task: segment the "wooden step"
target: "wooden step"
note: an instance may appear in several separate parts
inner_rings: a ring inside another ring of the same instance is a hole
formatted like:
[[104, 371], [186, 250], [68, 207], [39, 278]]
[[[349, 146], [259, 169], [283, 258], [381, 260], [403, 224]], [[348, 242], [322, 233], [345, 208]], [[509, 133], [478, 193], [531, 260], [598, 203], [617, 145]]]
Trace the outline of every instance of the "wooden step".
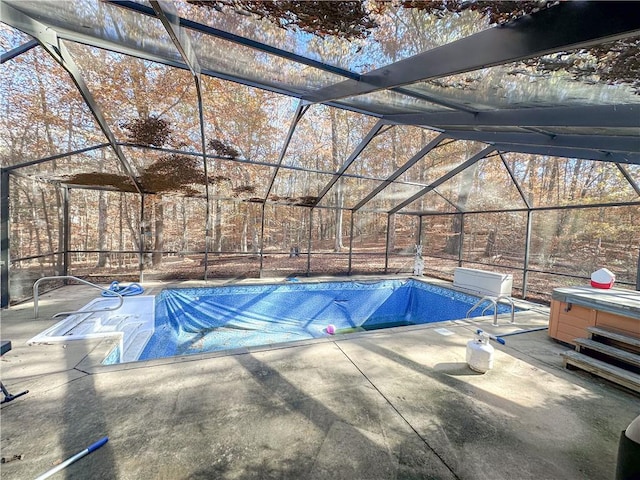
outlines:
[[[636, 337], [629, 336], [622, 333], [600, 327], [588, 327], [587, 330], [590, 333], [592, 340], [594, 336], [604, 337], [629, 346], [636, 350], [640, 351], [640, 338]], [[640, 328], [640, 321], [639, 326]]]
[[635, 354], [628, 351], [617, 348], [591, 339], [578, 338], [574, 340], [576, 344], [576, 351], [581, 352], [585, 349], [596, 351], [623, 362], [640, 368], [640, 355]]
[[568, 351], [561, 354], [563, 358], [565, 367], [569, 369], [569, 365], [596, 375], [623, 386], [640, 394], [640, 375], [628, 371], [621, 368], [617, 367], [575, 351]]

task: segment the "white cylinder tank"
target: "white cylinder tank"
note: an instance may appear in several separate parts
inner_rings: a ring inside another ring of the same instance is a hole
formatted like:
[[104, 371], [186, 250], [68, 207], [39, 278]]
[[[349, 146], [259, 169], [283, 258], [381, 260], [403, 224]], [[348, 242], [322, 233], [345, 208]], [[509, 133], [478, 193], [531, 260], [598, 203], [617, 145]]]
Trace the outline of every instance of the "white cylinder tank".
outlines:
[[466, 361], [470, 368], [475, 371], [480, 373], [484, 373], [493, 368], [494, 347], [489, 344], [489, 336], [480, 330], [479, 330], [474, 340], [472, 340], [467, 343], [466, 356]]

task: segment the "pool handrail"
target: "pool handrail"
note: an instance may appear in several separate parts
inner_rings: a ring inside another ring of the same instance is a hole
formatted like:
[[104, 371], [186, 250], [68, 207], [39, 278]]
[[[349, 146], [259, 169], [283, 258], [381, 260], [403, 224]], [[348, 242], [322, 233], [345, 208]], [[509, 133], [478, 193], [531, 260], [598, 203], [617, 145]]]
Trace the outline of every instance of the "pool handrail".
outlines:
[[479, 307], [483, 302], [488, 301], [491, 303], [482, 310], [481, 315], [484, 315], [486, 311], [493, 305], [494, 309], [493, 316], [493, 326], [498, 326], [498, 310], [497, 305], [500, 300], [506, 300], [510, 304], [511, 308], [511, 318], [510, 323], [513, 324], [515, 323], [515, 319], [514, 315], [515, 311], [515, 306], [512, 298], [506, 295], [501, 295], [497, 296], [485, 296], [480, 299], [467, 313], [466, 318], [469, 318], [472, 311]]
[[88, 310], [64, 312], [60, 312], [52, 316], [52, 318], [63, 315], [70, 315], [78, 313], [92, 313], [117, 310], [124, 304], [124, 298], [119, 293], [108, 289], [74, 276], [64, 275], [66, 276], [57, 276], [41, 277], [34, 283], [33, 288], [34, 310], [34, 318], [38, 318], [38, 286], [44, 281], [50, 280], [71, 279], [98, 289], [100, 290], [109, 292], [111, 296], [115, 296], [119, 298], [119, 303], [116, 307], [93, 310]]

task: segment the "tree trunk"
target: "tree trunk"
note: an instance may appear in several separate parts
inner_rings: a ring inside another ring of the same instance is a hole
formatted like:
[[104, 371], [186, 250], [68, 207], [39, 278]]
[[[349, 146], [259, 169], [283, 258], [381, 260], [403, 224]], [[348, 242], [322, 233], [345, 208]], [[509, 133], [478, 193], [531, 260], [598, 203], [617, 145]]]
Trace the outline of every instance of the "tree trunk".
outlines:
[[[342, 239], [343, 235], [342, 223], [343, 221], [343, 210], [340, 208], [336, 210], [335, 219], [335, 236], [334, 251], [337, 252], [343, 251], [344, 247]], [[338, 197], [338, 205], [343, 205], [344, 201], [344, 196], [342, 188], [342, 178], [336, 184], [338, 187], [338, 191], [336, 192]]]
[[215, 241], [214, 246], [214, 252], [221, 252], [223, 243], [222, 226], [222, 205], [220, 200], [216, 198], [215, 203], [215, 208], [214, 231], [214, 237]]
[[[121, 252], [125, 249], [124, 240], [124, 215], [123, 206], [125, 195], [121, 191], [119, 201], [119, 229], [118, 248]], [[125, 261], [128, 255], [123, 253], [118, 254], [118, 266], [122, 267], [125, 265]]]
[[154, 250], [152, 256], [152, 265], [156, 267], [160, 265], [162, 261], [162, 252], [164, 248], [164, 206], [162, 197], [158, 196], [157, 195], [155, 203], [155, 239]]
[[49, 252], [53, 252], [56, 251], [53, 244], [53, 234], [51, 222], [49, 217], [47, 205], [48, 203], [47, 199], [45, 195], [44, 189], [41, 188], [40, 190], [44, 220], [45, 225], [47, 233], [47, 241], [49, 248]]
[[256, 254], [260, 252], [259, 233], [259, 227], [258, 225], [254, 223], [253, 228], [253, 233], [252, 250], [254, 254]]
[[[334, 222], [335, 220], [334, 252], [340, 252], [344, 247], [342, 240], [342, 227], [344, 199], [343, 180], [341, 177], [335, 184], [336, 192], [336, 206]], [[335, 172], [339, 169], [338, 134], [337, 118], [334, 109], [330, 109], [331, 133], [332, 157], [332, 161]]]
[[[62, 193], [61, 188], [57, 188], [56, 193], [56, 202], [58, 221], [58, 251], [64, 252], [67, 245], [65, 242], [65, 238], [71, 233], [65, 230], [68, 223], [65, 223]], [[64, 255], [56, 255], [56, 271], [58, 275], [62, 275], [64, 272]]]
[[98, 261], [96, 266], [101, 268], [107, 266], [109, 255], [106, 251], [107, 231], [107, 203], [104, 191], [98, 191], [98, 219], [97, 230], [98, 236], [97, 249], [99, 250], [98, 257]]
[[452, 222], [452, 226], [451, 230], [452, 234], [447, 238], [445, 248], [445, 253], [453, 255], [457, 255], [459, 251], [461, 238], [462, 220], [461, 215], [457, 214], [453, 216]]
[[154, 213], [154, 201], [152, 195], [145, 195], [143, 201], [145, 202], [144, 215], [141, 227], [143, 235], [142, 244], [143, 242], [143, 247], [142, 262], [143, 268], [148, 268], [152, 266], [153, 237], [152, 224]]
[[241, 252], [245, 253], [248, 252], [248, 227], [249, 225], [248, 212], [246, 212], [242, 217], [241, 243]]
[[39, 220], [36, 207], [34, 198], [36, 186], [33, 182], [31, 187], [34, 193], [34, 197], [32, 197], [29, 194], [25, 188], [25, 194], [27, 202], [30, 208], [31, 214], [33, 221], [29, 223], [30, 243], [32, 243], [33, 236], [35, 235], [36, 245], [36, 250], [38, 257], [38, 261], [40, 268], [41, 273], [43, 273], [43, 267], [44, 269], [42, 254], [42, 247], [40, 235], [39, 230]]
[[183, 198], [181, 204], [182, 229], [181, 237], [180, 250], [183, 252], [187, 251], [187, 219], [186, 208], [185, 204], [187, 199]]
[[[391, 253], [395, 250], [396, 236], [396, 216], [392, 214], [387, 224], [389, 229], [388, 236], [387, 253]], [[391, 154], [392, 170], [395, 171], [398, 169], [397, 158], [398, 155], [397, 150], [397, 131], [395, 128], [392, 132], [391, 143], [392, 148]]]
[[395, 248], [396, 236], [395, 226], [396, 224], [396, 215], [394, 214], [390, 216], [388, 224], [389, 228], [388, 237], [387, 253], [392, 254]]
[[497, 233], [495, 230], [491, 230], [488, 234], [484, 253], [485, 257], [489, 257], [493, 256], [495, 252], [495, 248], [496, 238]]
[[89, 221], [90, 223], [89, 214], [90, 211], [87, 199], [86, 192], [83, 192], [82, 196], [84, 205], [84, 220], [83, 224], [84, 226], [82, 251], [82, 259], [83, 261], [87, 259], [87, 251], [89, 248]]
[[[465, 210], [471, 190], [475, 173], [477, 169], [477, 163], [458, 174], [461, 175], [461, 180], [459, 186], [458, 199], [457, 204], [461, 211]], [[459, 215], [454, 215], [452, 222], [452, 233], [447, 239], [445, 248], [445, 252], [453, 255], [457, 255], [461, 246], [460, 243], [462, 235], [462, 217]]]

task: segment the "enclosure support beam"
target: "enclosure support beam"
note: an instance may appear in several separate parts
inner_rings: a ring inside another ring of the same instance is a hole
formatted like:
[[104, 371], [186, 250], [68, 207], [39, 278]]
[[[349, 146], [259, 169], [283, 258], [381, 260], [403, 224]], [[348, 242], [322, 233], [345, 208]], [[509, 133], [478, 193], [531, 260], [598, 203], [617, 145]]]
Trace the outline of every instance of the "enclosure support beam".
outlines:
[[37, 40], [33, 39], [11, 50], [0, 55], [0, 64], [4, 64], [5, 62], [10, 60], [26, 52], [39, 45]]
[[[306, 65], [350, 79], [357, 80], [361, 77], [359, 73], [324, 63], [274, 47], [264, 43], [260, 42], [180, 17], [179, 22], [180, 26], [213, 37], [218, 37], [231, 42], [246, 46], [254, 50], [281, 57], [300, 64]], [[143, 50], [144, 47], [135, 49], [122, 46], [105, 38], [100, 38], [69, 31], [65, 31], [61, 36], [76, 42], [118, 52], [127, 55], [131, 55], [178, 68], [184, 69], [186, 65], [162, 57], [149, 49]], [[263, 82], [253, 81], [226, 73], [205, 69], [203, 73], [215, 77], [249, 86], [290, 96], [297, 96], [297, 92]], [[399, 87], [390, 89], [407, 96], [420, 99], [455, 110], [472, 111], [465, 106], [449, 100], [445, 100]], [[110, 4], [129, 9], [141, 14], [152, 16], [156, 15], [154, 9], [138, 3], [126, 0], [105, 0]], [[351, 106], [350, 110], [365, 114], [371, 114]], [[331, 101], [326, 104], [334, 106]]]
[[200, 126], [203, 167], [205, 186], [205, 193], [206, 201], [205, 214], [206, 218], [205, 225], [205, 245], [204, 268], [204, 280], [208, 280], [208, 261], [209, 241], [212, 231], [210, 213], [210, 193], [209, 184], [208, 163], [206, 149], [206, 143], [204, 125], [204, 107], [202, 97], [200, 75], [194, 77], [196, 87], [199, 115], [199, 122]]
[[[187, 19], [179, 17], [178, 19], [181, 27], [186, 28], [244, 46], [272, 55], [281, 57], [291, 61], [303, 64], [338, 75], [356, 79], [360, 77], [359, 74], [334, 66], [310, 59], [301, 55], [297, 55], [289, 51], [285, 50], [222, 30]], [[157, 11], [139, 3], [125, 0], [105, 0], [111, 4], [120, 7], [130, 9], [138, 13], [151, 16], [157, 15]], [[157, 2], [151, 2], [152, 5]]]
[[179, 16], [173, 4], [164, 0], [151, 0], [150, 2], [157, 18], [160, 20], [179, 53], [191, 72], [196, 87], [200, 129], [203, 169], [205, 180], [205, 195], [206, 199], [205, 218], [204, 280], [208, 280], [208, 269], [209, 241], [212, 235], [211, 222], [210, 197], [209, 182], [204, 121], [204, 110], [201, 86], [201, 69], [190, 39], [180, 24]]
[[[549, 107], [519, 108], [470, 113], [466, 112], [404, 113], [385, 115], [384, 120], [389, 123], [430, 126], [440, 128], [446, 131], [458, 127], [493, 127], [497, 126], [518, 127], [565, 127], [569, 125], [574, 127], [615, 128], [640, 127], [640, 106], [633, 104], [620, 104], [618, 105], [604, 105]], [[487, 132], [487, 142], [491, 142], [492, 132]]]
[[523, 268], [522, 298], [526, 299], [527, 295], [528, 285], [528, 276], [529, 272], [530, 252], [531, 243], [532, 227], [532, 210], [527, 210], [527, 220], [525, 238], [525, 246]]
[[372, 199], [379, 193], [387, 187], [432, 150], [446, 137], [442, 134], [441, 134], [430, 142], [390, 176], [381, 184], [371, 192], [354, 207], [355, 210], [362, 208], [366, 203]]
[[325, 186], [318, 196], [314, 204], [314, 206], [319, 204], [331, 188], [342, 176], [351, 165], [358, 157], [371, 141], [380, 131], [384, 124], [380, 119], [362, 140], [341, 167], [338, 172], [335, 173], [332, 178]]
[[523, 201], [527, 208], [527, 220], [525, 236], [525, 246], [523, 266], [522, 293], [524, 299], [526, 298], [528, 277], [529, 257], [529, 253], [531, 238], [531, 221], [532, 215], [531, 204], [524, 192], [512, 169], [504, 157], [502, 153], [498, 153], [501, 159], [503, 164], [507, 170]]
[[262, 205], [262, 220], [260, 246], [260, 271], [259, 275], [262, 279], [263, 269], [264, 241], [264, 232], [265, 214], [266, 202], [270, 195], [277, 176], [298, 123], [309, 108], [309, 105], [305, 105], [301, 102], [299, 102], [297, 107], [287, 135], [280, 153], [277, 165], [270, 179], [266, 193]]
[[637, 136], [587, 135], [571, 135], [567, 134], [555, 135], [541, 131], [522, 133], [524, 132], [507, 132], [460, 130], [452, 129], [444, 132], [447, 137], [462, 140], [480, 141], [485, 143], [509, 145], [524, 145], [544, 147], [574, 148], [610, 152], [629, 152], [638, 151], [640, 147]]
[[[541, 146], [495, 143], [494, 147], [499, 150], [503, 151], [524, 153], [533, 155], [554, 156], [568, 158], [577, 158], [597, 161], [616, 162], [640, 165], [640, 154], [616, 152], [609, 152], [597, 150], [592, 150], [580, 148], [569, 148], [553, 146]], [[638, 115], [640, 119], [640, 109]]]
[[403, 202], [392, 209], [387, 213], [395, 213], [437, 187], [459, 173], [473, 165], [491, 153], [495, 148], [491, 146], [484, 149], [457, 167], [447, 173]]
[[499, 153], [500, 158], [504, 166], [508, 172], [511, 179], [518, 191], [521, 198], [528, 209], [530, 209], [531, 205], [527, 197], [522, 189], [520, 184], [515, 175], [512, 169], [508, 163], [505, 159], [502, 152]]
[[625, 178], [631, 185], [634, 190], [639, 197], [640, 195], [640, 186], [636, 180], [632, 177], [624, 166], [618, 163], [616, 163], [616, 165], [619, 170]]
[[[522, 208], [499, 209], [465, 210], [465, 213], [470, 214], [502, 213], [507, 212], [513, 213], [518, 212], [527, 212], [528, 210], [537, 211], [562, 210], [585, 209], [596, 208], [640, 206], [640, 201], [633, 201], [629, 202], [598, 203], [573, 205], [549, 206]], [[441, 216], [453, 215], [451, 212], [436, 212], [414, 211], [397, 212], [406, 215], [418, 215]]]
[[361, 76], [359, 80], [348, 80], [319, 89], [303, 97], [307, 101], [321, 103], [436, 78], [452, 75], [566, 50], [586, 47], [635, 35], [640, 31], [640, 18], [636, 2], [561, 2], [560, 4], [523, 17], [501, 26], [496, 26], [453, 42], [369, 72]]
[[40, 44], [51, 56], [57, 62], [67, 71], [82, 97], [89, 108], [93, 116], [138, 192], [142, 193], [142, 188], [135, 175], [134, 171], [118, 145], [116, 139], [107, 122], [102, 112], [90, 91], [71, 55], [59, 38], [55, 29], [44, 24], [2, 1], [0, 5], [0, 12], [4, 22], [36, 38]]
[[4, 168], [9, 171], [13, 171], [22, 168], [52, 161], [59, 159], [68, 157], [91, 151], [107, 147], [111, 145], [108, 143], [104, 143], [84, 148], [69, 152], [54, 155], [47, 157], [29, 161], [15, 164]]
[[43, 42], [43, 46], [70, 75], [77, 87], [81, 95], [90, 109], [100, 128], [107, 138], [111, 147], [116, 155], [132, 183], [138, 192], [142, 194], [142, 187], [137, 179], [134, 171], [117, 142], [115, 136], [111, 130], [102, 112], [81, 75], [71, 56], [62, 43], [58, 43], [57, 48]]
[[200, 67], [196, 56], [191, 44], [189, 37], [180, 25], [179, 17], [172, 3], [164, 0], [149, 0], [157, 18], [161, 21], [171, 39], [194, 77], [199, 77], [200, 73]]
[[10, 240], [9, 231], [9, 172], [2, 168], [0, 175], [0, 268], [0, 308], [8, 308], [10, 302], [9, 279], [9, 266], [10, 262], [9, 255]]

